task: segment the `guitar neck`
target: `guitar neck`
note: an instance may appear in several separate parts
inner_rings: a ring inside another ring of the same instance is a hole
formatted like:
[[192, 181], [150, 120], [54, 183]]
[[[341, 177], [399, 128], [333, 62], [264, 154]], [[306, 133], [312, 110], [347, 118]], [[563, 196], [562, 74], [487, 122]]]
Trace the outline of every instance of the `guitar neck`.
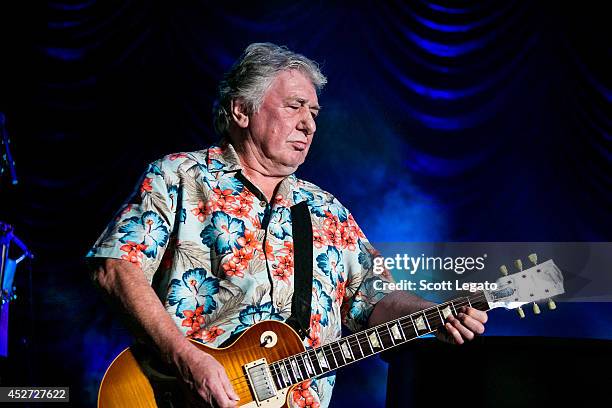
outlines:
[[338, 340], [269, 364], [270, 370], [278, 390], [327, 373], [407, 342], [434, 332], [446, 323], [446, 318], [451, 315], [456, 316], [461, 307], [468, 306], [484, 311], [490, 310], [490, 306], [483, 292], [479, 291], [466, 297], [462, 297], [437, 305], [342, 338]]

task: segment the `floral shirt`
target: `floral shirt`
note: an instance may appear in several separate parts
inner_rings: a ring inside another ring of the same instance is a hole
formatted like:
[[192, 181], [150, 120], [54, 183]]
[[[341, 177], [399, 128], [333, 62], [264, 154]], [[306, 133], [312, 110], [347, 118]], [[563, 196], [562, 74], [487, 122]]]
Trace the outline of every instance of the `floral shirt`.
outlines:
[[[177, 325], [189, 337], [215, 347], [252, 325], [263, 320], [286, 320], [291, 314], [294, 274], [293, 244], [290, 207], [304, 201], [308, 202], [313, 230], [313, 286], [309, 337], [304, 342], [306, 347], [316, 347], [338, 339], [341, 335], [341, 323], [354, 331], [364, 329], [374, 305], [385, 293], [374, 289], [373, 281], [389, 276], [374, 276], [372, 260], [376, 253], [347, 209], [329, 193], [292, 175], [283, 179], [271, 204], [259, 190], [243, 176], [237, 154], [231, 144], [223, 143], [197, 152], [172, 154], [149, 165], [135, 192], [94, 245], [87, 256], [125, 259], [140, 266]], [[296, 387], [290, 399], [293, 406], [328, 406], [335, 379], [333, 374], [305, 382]]]

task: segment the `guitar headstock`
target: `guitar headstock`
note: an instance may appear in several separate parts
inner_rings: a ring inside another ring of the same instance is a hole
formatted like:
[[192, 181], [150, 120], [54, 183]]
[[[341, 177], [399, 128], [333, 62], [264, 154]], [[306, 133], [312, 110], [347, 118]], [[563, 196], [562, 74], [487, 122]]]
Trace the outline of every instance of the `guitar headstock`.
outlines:
[[502, 265], [500, 269], [503, 276], [496, 281], [497, 289], [483, 291], [491, 309], [501, 307], [508, 309], [517, 309], [521, 318], [525, 317], [522, 305], [533, 302], [533, 310], [535, 314], [540, 314], [540, 308], [536, 302], [543, 300], [547, 301], [549, 309], [553, 310], [557, 307], [551, 297], [564, 293], [563, 277], [561, 272], [552, 259], [538, 264], [536, 254], [530, 254], [528, 258], [533, 265], [529, 268], [523, 270], [523, 265], [521, 259], [515, 260], [515, 266], [519, 271], [510, 275], [506, 266]]

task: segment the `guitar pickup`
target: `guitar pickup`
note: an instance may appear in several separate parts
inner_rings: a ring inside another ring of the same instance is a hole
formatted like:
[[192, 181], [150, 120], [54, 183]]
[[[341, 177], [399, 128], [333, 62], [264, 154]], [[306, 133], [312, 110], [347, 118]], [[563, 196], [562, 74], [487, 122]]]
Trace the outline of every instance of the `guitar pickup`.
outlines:
[[270, 372], [266, 359], [264, 358], [248, 363], [243, 366], [249, 381], [250, 386], [253, 392], [257, 406], [261, 406], [261, 404], [267, 400], [276, 396], [277, 394], [277, 390]]

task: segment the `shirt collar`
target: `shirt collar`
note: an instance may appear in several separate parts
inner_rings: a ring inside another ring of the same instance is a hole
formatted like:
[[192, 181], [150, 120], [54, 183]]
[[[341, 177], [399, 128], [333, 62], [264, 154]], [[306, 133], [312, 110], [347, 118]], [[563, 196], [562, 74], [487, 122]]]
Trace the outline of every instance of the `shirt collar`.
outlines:
[[209, 172], [213, 173], [220, 172], [228, 172], [237, 171], [242, 169], [239, 158], [234, 148], [226, 139], [222, 139], [219, 143], [208, 148], [207, 153], [207, 164]]

